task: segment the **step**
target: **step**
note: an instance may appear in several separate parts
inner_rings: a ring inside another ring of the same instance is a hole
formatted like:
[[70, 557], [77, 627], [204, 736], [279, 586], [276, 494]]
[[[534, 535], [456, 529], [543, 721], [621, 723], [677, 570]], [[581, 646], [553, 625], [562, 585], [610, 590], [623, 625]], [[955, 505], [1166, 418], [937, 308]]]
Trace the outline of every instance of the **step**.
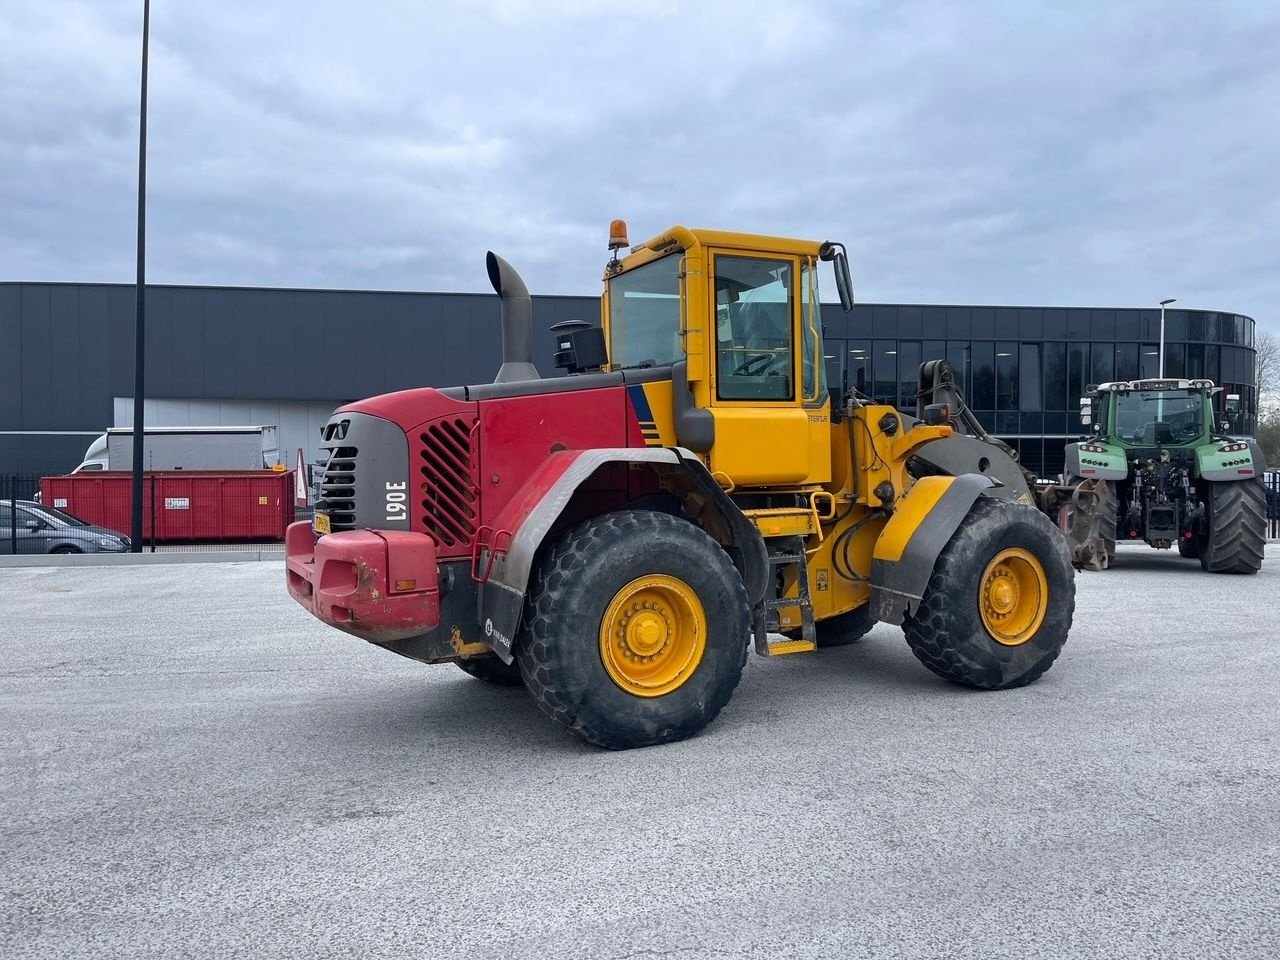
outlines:
[[767, 656], [777, 656], [816, 651], [817, 647], [815, 642], [798, 639], [785, 639], [781, 640], [771, 640], [767, 646]]

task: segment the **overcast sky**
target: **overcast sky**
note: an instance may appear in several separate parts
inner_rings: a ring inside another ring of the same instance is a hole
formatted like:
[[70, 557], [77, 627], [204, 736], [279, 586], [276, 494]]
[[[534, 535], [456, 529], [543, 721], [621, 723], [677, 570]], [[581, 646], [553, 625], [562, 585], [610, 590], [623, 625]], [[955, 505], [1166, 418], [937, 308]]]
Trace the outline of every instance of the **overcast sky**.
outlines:
[[[265, 2], [153, 2], [149, 166], [148, 279], [155, 282], [485, 291], [484, 251], [494, 248], [519, 268], [534, 293], [597, 293], [610, 218], [626, 218], [634, 244], [674, 223], [846, 241], [861, 299], [888, 301], [1147, 305], [1172, 295], [1181, 305], [1242, 311], [1274, 326], [1280, 294], [1280, 3], [1023, 2], [554, 2], [550, 0], [276, 0]], [[132, 281], [133, 272], [141, 0], [0, 0], [0, 279]]]

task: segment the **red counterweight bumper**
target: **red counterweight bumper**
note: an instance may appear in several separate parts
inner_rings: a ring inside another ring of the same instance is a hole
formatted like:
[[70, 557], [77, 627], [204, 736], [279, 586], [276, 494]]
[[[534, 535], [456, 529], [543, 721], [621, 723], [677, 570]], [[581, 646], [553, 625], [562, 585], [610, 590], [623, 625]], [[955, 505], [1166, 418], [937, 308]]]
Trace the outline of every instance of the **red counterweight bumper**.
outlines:
[[435, 543], [425, 534], [390, 531], [360, 530], [334, 533], [317, 538], [306, 522], [291, 523], [286, 532], [286, 575], [290, 595], [321, 621], [375, 643], [390, 642], [426, 633], [437, 626], [441, 615]]

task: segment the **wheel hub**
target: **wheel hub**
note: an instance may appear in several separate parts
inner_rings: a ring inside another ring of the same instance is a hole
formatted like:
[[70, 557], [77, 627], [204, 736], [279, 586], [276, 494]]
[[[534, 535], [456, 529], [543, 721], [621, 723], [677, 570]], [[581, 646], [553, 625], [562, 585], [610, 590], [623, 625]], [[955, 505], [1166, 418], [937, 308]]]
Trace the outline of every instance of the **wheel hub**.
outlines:
[[622, 689], [637, 696], [653, 697], [672, 692], [685, 682], [698, 666], [705, 649], [707, 628], [705, 613], [698, 597], [683, 581], [669, 575], [655, 574], [634, 580], [618, 591], [606, 609], [600, 627], [601, 660], [607, 674]]
[[1048, 585], [1043, 566], [1035, 555], [1023, 548], [1008, 548], [999, 552], [988, 564], [980, 580], [978, 604], [982, 622], [993, 639], [1006, 646], [1017, 646], [1030, 640], [1043, 622], [1048, 602]]

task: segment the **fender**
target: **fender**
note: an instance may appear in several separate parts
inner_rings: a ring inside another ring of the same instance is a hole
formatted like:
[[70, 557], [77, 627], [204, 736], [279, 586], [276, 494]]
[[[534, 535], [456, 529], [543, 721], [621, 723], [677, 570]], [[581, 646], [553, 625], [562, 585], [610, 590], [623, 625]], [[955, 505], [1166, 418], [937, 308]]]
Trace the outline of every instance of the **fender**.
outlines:
[[607, 463], [650, 463], [654, 470], [665, 475], [671, 488], [710, 535], [723, 545], [741, 574], [749, 601], [754, 605], [765, 595], [769, 574], [767, 550], [759, 531], [749, 522], [692, 452], [678, 448], [606, 448], [583, 451], [564, 450], [554, 453], [534, 472], [489, 528], [478, 530], [473, 557], [472, 576], [479, 582], [478, 621], [483, 626], [483, 640], [504, 662], [511, 663], [535, 556], [576, 490]]
[[957, 477], [931, 476], [918, 479], [898, 505], [876, 542], [871, 571], [871, 612], [874, 619], [901, 625], [906, 615], [915, 611], [927, 587], [938, 557], [978, 498], [996, 484], [991, 478], [980, 474], [963, 474]]

